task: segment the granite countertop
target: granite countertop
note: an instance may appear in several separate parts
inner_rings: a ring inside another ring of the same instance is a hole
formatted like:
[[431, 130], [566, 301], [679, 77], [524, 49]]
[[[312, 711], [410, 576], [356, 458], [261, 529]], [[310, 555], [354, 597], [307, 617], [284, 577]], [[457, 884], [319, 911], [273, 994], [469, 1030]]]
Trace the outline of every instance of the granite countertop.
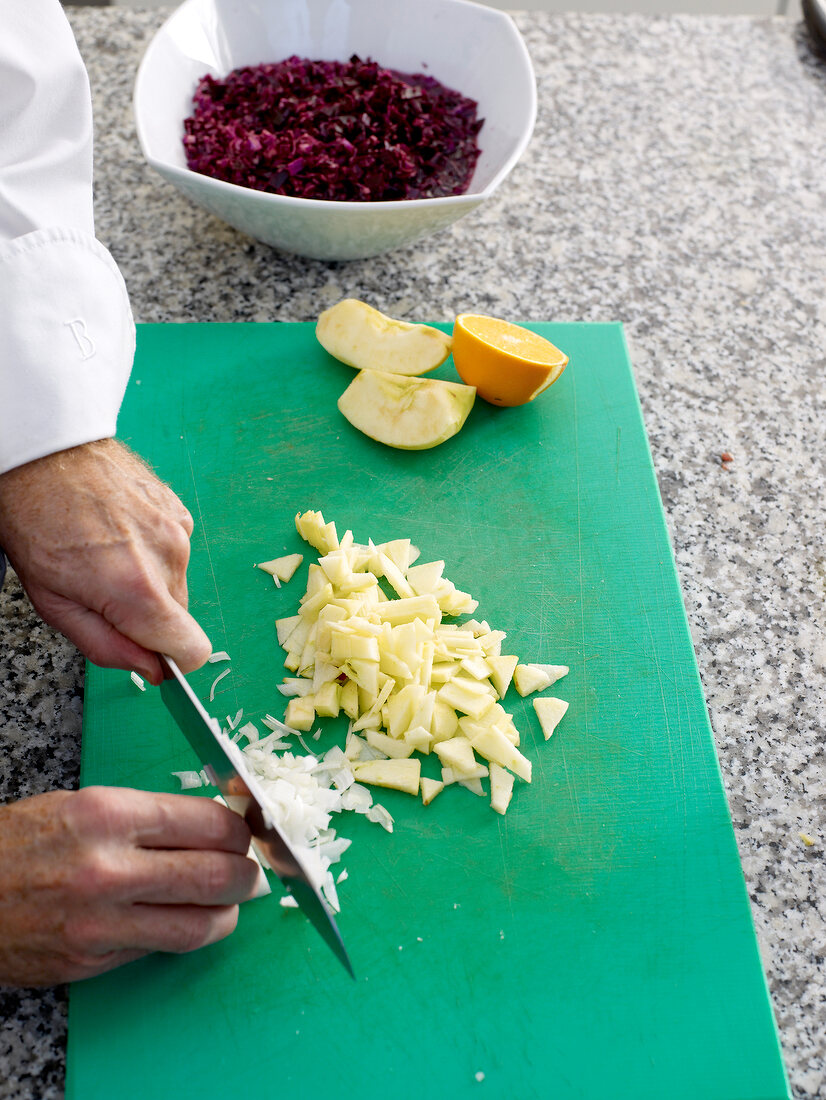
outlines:
[[[826, 64], [812, 57], [803, 29], [786, 20], [723, 17], [518, 14], [538, 76], [539, 114], [533, 144], [494, 200], [419, 248], [352, 264], [295, 260], [247, 239], [191, 205], [143, 165], [132, 126], [131, 93], [136, 64], [165, 13], [83, 8], [69, 11], [90, 74], [96, 104], [96, 229], [123, 269], [138, 322], [312, 320], [323, 307], [351, 293], [397, 315], [446, 321], [466, 309], [525, 318], [624, 322], [790, 1078], [796, 1098], [826, 1097], [826, 753], [826, 624], [822, 510], [826, 487]], [[0, 598], [0, 784], [4, 800], [77, 783], [84, 665], [73, 648], [36, 620], [13, 575]], [[0, 992], [0, 1098], [52, 1098], [62, 1095], [66, 994], [62, 990]]]

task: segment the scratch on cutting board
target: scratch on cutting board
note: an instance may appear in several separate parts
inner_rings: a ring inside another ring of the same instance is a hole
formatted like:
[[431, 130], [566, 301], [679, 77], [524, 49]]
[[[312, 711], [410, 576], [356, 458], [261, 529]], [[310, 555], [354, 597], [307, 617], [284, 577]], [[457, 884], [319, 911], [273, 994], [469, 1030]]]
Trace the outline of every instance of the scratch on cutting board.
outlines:
[[[577, 406], [577, 387], [574, 383], [573, 392], [573, 413], [576, 483], [576, 511], [578, 570], [581, 653], [586, 654], [586, 640], [584, 598], [584, 568], [582, 546], [582, 495], [579, 440], [579, 422]], [[562, 759], [566, 782], [578, 831], [582, 832], [583, 822], [579, 801], [578, 786], [574, 783], [568, 767], [563, 748]], [[583, 737], [587, 739], [590, 731], [589, 726], [588, 701], [589, 691], [587, 666], [583, 662], [583, 681], [581, 717], [581, 728]], [[585, 781], [589, 782], [587, 772]]]
[[[502, 862], [503, 869], [510, 866], [506, 851], [504, 823], [500, 820], [499, 824], [499, 839]], [[511, 918], [513, 919], [514, 915], [513, 900], [513, 895], [510, 881], [506, 879], [503, 885], [506, 885], [506, 897]]]

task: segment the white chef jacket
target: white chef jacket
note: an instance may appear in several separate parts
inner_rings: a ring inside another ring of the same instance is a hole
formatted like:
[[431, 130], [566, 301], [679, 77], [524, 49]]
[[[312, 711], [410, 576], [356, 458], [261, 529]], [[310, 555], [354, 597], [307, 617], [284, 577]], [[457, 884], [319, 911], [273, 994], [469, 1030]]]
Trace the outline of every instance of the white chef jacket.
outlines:
[[134, 327], [124, 281], [111, 255], [94, 237], [92, 194], [92, 114], [88, 79], [60, 0], [0, 0], [0, 473], [47, 454], [90, 441], [113, 436], [134, 353]]

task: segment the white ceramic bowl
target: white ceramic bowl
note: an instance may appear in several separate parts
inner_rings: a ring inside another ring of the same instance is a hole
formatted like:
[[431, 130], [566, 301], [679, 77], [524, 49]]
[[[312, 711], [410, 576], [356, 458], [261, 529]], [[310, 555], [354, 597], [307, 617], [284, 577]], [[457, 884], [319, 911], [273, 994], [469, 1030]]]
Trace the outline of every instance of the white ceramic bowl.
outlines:
[[[318, 259], [341, 260], [373, 256], [413, 242], [454, 222], [492, 195], [516, 163], [531, 137], [536, 113], [535, 79], [526, 46], [513, 22], [505, 13], [463, 0], [187, 0], [169, 18], [150, 43], [137, 74], [134, 103], [138, 137], [147, 162], [197, 204], [248, 235], [288, 252]], [[305, 58], [346, 61], [354, 53], [401, 72], [424, 72], [477, 101], [484, 124], [479, 135], [480, 156], [468, 191], [461, 196], [382, 202], [327, 201], [274, 195], [221, 181], [188, 170], [182, 146], [183, 120], [192, 114], [192, 97], [198, 81], [207, 72], [220, 78], [236, 67], [276, 62], [294, 54]]]

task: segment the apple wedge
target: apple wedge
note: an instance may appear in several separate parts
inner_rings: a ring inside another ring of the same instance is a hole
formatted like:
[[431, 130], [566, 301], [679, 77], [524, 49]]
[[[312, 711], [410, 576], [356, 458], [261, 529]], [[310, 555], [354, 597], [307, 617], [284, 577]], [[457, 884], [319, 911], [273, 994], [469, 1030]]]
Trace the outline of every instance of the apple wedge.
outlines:
[[452, 337], [430, 326], [394, 320], [359, 299], [347, 298], [321, 313], [316, 326], [317, 339], [329, 354], [348, 365], [360, 370], [381, 370], [407, 376], [417, 376], [433, 370], [446, 360], [450, 353]]
[[377, 370], [361, 370], [339, 399], [338, 408], [352, 426], [374, 440], [398, 449], [419, 450], [432, 448], [452, 437], [461, 429], [474, 403], [475, 388], [442, 380], [407, 377]]

